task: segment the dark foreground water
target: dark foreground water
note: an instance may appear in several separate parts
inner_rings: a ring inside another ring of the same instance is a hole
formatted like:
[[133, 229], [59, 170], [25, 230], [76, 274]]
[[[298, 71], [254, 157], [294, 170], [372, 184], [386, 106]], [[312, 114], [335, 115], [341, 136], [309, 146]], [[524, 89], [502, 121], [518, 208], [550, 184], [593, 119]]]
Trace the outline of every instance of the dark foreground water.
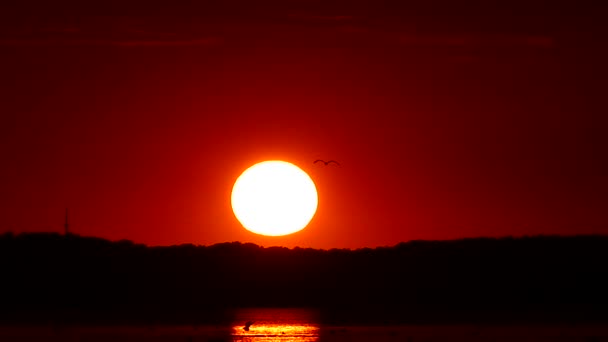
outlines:
[[[243, 309], [232, 313], [232, 323], [225, 325], [187, 325], [179, 326], [171, 325], [108, 326], [60, 325], [55, 324], [41, 325], [0, 326], [0, 342], [31, 342], [35, 341], [46, 342], [114, 342], [140, 341], [169, 342], [214, 342], [227, 341], [250, 342], [274, 341], [278, 342], [349, 341], [366, 341], [389, 342], [397, 341], [414, 342], [437, 342], [441, 341], [464, 342], [482, 342], [491, 341], [514, 342], [518, 341], [593, 342], [608, 341], [608, 326], [599, 324], [525, 325], [436, 325], [414, 326], [405, 325], [377, 326], [324, 325], [320, 323], [318, 313], [312, 310], [294, 309]], [[248, 331], [243, 329], [247, 321], [253, 322]]]

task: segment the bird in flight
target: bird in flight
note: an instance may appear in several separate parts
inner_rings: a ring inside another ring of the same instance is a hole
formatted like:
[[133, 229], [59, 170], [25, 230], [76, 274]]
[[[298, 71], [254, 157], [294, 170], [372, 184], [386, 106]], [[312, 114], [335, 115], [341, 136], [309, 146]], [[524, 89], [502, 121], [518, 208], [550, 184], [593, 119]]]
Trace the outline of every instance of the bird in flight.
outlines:
[[250, 330], [250, 326], [255, 322], [251, 321], [248, 321], [243, 328], [244, 331], [248, 331]]
[[340, 166], [340, 165], [337, 161], [333, 160], [329, 160], [327, 161], [318, 159], [313, 162], [313, 164], [320, 163], [318, 162], [324, 163], [325, 166], [327, 166], [332, 163], [336, 164], [336, 165]]

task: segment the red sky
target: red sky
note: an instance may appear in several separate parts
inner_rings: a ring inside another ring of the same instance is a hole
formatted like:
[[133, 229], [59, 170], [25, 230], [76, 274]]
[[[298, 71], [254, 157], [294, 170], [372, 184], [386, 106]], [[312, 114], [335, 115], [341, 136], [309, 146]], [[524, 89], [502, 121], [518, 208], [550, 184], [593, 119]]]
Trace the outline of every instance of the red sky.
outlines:
[[[499, 5], [474, 1], [388, 2], [355, 0], [340, 2], [319, 1], [201, 2], [88, 2], [64, 1], [0, 6], [0, 232], [62, 231], [64, 208], [69, 207], [74, 233], [160, 245], [190, 243], [207, 245], [227, 241], [322, 248], [390, 245], [413, 239], [446, 239], [483, 236], [608, 233], [608, 172], [606, 123], [606, 26], [601, 7], [563, 6], [547, 1], [506, 1]], [[264, 238], [241, 229], [230, 208], [230, 191], [235, 178], [252, 163], [269, 159], [280, 159], [296, 163], [311, 175], [319, 190], [319, 211], [308, 228], [287, 238]], [[343, 167], [323, 167], [311, 163], [316, 159], [337, 159]]]

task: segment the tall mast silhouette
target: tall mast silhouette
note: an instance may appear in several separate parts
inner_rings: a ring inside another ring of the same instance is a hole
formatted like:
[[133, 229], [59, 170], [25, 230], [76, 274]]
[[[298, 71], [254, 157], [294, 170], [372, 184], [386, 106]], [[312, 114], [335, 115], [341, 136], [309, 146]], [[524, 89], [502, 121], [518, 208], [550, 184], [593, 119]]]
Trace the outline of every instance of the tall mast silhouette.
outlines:
[[69, 229], [68, 212], [68, 208], [66, 208], [65, 215], [64, 232], [66, 236], [69, 234]]

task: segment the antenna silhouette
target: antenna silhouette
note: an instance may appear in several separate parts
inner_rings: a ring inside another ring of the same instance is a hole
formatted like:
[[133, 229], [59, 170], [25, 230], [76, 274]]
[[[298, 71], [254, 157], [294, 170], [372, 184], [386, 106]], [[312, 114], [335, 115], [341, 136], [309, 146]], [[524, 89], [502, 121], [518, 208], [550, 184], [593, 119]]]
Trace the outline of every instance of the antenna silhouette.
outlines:
[[69, 229], [68, 212], [68, 208], [66, 208], [65, 213], [64, 233], [66, 236], [70, 234]]

